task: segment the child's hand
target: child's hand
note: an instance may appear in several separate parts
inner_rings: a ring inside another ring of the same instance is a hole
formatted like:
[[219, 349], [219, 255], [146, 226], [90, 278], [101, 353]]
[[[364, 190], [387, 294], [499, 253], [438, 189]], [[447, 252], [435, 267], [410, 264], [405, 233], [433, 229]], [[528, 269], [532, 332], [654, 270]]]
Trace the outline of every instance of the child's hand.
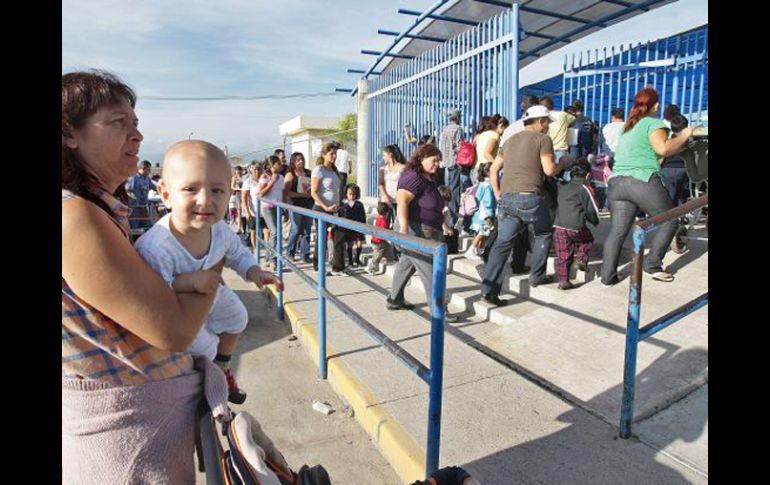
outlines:
[[278, 291], [284, 291], [284, 285], [281, 279], [276, 275], [272, 273], [259, 269], [255, 269], [253, 274], [250, 275], [251, 281], [255, 283], [259, 289], [263, 289], [265, 285], [274, 284]]

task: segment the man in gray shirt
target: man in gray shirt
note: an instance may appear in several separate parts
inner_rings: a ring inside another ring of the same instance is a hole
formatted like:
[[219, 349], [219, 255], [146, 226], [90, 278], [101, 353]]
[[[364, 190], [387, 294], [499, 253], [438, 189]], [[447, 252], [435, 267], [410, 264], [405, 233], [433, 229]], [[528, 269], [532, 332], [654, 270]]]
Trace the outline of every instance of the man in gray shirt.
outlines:
[[[539, 105], [528, 108], [522, 119], [525, 129], [508, 139], [498, 152], [490, 170], [490, 179], [498, 204], [498, 236], [491, 249], [481, 287], [483, 300], [498, 306], [506, 304], [498, 298], [501, 291], [506, 260], [511, 251], [515, 237], [523, 223], [532, 226], [535, 236], [529, 282], [532, 287], [553, 282], [553, 276], [546, 276], [547, 260], [552, 240], [552, 226], [547, 199], [543, 191], [544, 176], [552, 176], [563, 170], [569, 162], [569, 157], [562, 157], [558, 164], [554, 162], [553, 142], [547, 133], [551, 117], [548, 109]], [[504, 167], [502, 185], [498, 180], [498, 173]]]
[[[438, 147], [442, 155], [440, 166], [444, 168], [444, 183], [451, 189], [452, 197], [448, 205], [451, 214], [455, 217], [459, 212], [459, 206], [461, 194], [465, 187], [462, 187], [461, 180], [461, 168], [456, 165], [455, 160], [461, 144], [464, 138], [464, 132], [460, 124], [460, 114], [459, 110], [453, 110], [448, 113], [449, 119], [449, 124], [443, 128], [440, 134]], [[457, 221], [452, 220], [452, 226]]]

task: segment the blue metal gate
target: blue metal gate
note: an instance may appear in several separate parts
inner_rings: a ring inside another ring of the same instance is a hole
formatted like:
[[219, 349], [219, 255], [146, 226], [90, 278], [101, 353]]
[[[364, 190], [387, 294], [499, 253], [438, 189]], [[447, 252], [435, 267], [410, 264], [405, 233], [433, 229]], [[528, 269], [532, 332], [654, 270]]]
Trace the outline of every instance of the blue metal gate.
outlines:
[[647, 85], [653, 86], [660, 94], [661, 116], [665, 105], [678, 104], [683, 115], [692, 123], [702, 120], [708, 109], [708, 28], [704, 27], [693, 32], [642, 44], [605, 48], [601, 52], [597, 49], [569, 56], [565, 55], [562, 85], [561, 109], [579, 99], [583, 101], [585, 115], [602, 125], [610, 121], [610, 113], [613, 108], [623, 108], [627, 117], [632, 107], [635, 94]]
[[405, 131], [417, 139], [425, 135], [438, 136], [442, 128], [447, 122], [447, 112], [452, 109], [461, 110], [461, 124], [468, 134], [473, 132], [481, 117], [498, 113], [512, 120], [517, 117], [518, 61], [519, 28], [518, 4], [513, 4], [512, 8], [487, 20], [409, 61], [382, 74], [379, 78], [368, 81], [369, 122], [368, 126], [369, 194], [377, 194], [378, 167], [381, 162], [380, 151], [388, 144], [398, 144], [408, 158], [416, 145], [407, 141]]

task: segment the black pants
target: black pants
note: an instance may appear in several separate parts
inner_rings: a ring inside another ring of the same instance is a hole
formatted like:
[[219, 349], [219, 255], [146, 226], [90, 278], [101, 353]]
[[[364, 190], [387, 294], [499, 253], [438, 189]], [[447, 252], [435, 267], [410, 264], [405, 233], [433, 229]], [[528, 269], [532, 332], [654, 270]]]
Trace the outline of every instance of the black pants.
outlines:
[[[345, 229], [333, 225], [327, 224], [331, 229], [333, 237], [333, 248], [332, 271], [342, 271], [345, 267], [344, 255], [345, 249]], [[318, 255], [319, 241], [316, 241], [312, 260], [314, 268], [318, 269]], [[317, 235], [317, 228], [318, 222], [314, 221], [313, 230]], [[325, 212], [318, 206], [314, 206], [312, 209], [320, 212]], [[327, 237], [324, 233], [323, 238]]]

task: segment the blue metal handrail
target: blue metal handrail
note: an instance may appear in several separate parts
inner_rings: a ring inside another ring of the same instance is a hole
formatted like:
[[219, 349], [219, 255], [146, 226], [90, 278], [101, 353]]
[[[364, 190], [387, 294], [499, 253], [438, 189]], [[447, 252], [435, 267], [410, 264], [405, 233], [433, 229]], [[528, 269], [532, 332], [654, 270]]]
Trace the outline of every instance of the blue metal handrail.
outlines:
[[[267, 201], [276, 207], [276, 248], [272, 248], [267, 242], [261, 239], [259, 217], [256, 218], [256, 240], [255, 257], [258, 265], [260, 261], [260, 246], [276, 255], [276, 272], [282, 279], [284, 263], [308, 284], [316, 286], [318, 293], [319, 356], [319, 371], [321, 378], [327, 379], [326, 328], [326, 303], [327, 299], [376, 341], [381, 344], [411, 371], [429, 385], [429, 406], [426, 460], [426, 479], [438, 469], [439, 459], [442, 399], [447, 251], [446, 244], [364, 224], [343, 218], [281, 202]], [[367, 321], [334, 295], [327, 291], [325, 283], [326, 244], [327, 224], [331, 224], [385, 240], [411, 250], [433, 256], [433, 288], [431, 298], [431, 343], [430, 368], [426, 368], [421, 362]], [[316, 282], [283, 255], [282, 214], [283, 209], [317, 220], [318, 269]], [[278, 318], [283, 319], [283, 292], [279, 291], [277, 299]], [[257, 198], [257, 214], [261, 214], [261, 198]]]
[[637, 352], [639, 342], [648, 338], [698, 309], [708, 304], [708, 291], [702, 295], [657, 319], [641, 329], [639, 329], [642, 288], [642, 273], [644, 253], [644, 244], [648, 233], [654, 231], [664, 223], [682, 216], [708, 204], [708, 193], [698, 198], [651, 218], [646, 219], [635, 224], [633, 233], [634, 253], [629, 292], [629, 301], [627, 321], [623, 393], [620, 426], [620, 437], [626, 439], [630, 437], [633, 415]]

